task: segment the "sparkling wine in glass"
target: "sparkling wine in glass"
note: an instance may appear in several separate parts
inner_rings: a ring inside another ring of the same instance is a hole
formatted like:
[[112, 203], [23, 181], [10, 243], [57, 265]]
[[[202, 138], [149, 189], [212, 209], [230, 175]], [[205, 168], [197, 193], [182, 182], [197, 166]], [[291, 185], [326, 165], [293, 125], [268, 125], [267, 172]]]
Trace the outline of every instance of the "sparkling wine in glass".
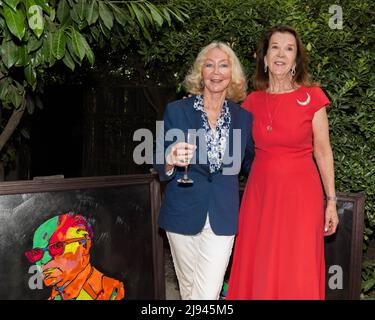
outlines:
[[[178, 179], [177, 182], [181, 184], [191, 184], [195, 182], [190, 178], [188, 176], [188, 164], [186, 167], [185, 165], [183, 177]], [[195, 145], [196, 143], [196, 137], [195, 133], [189, 132], [188, 130], [188, 133], [186, 135], [186, 143], [187, 143], [191, 145]]]

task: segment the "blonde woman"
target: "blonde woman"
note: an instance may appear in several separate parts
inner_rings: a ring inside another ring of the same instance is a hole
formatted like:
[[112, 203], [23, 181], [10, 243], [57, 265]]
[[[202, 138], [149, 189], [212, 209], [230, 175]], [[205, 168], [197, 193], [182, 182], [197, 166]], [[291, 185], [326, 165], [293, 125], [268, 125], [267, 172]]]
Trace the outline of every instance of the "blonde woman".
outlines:
[[[222, 42], [213, 42], [201, 50], [196, 59], [190, 73], [186, 76], [185, 82], [186, 90], [194, 95], [189, 98], [169, 103], [164, 114], [164, 134], [159, 136], [155, 164], [161, 181], [167, 181], [165, 193], [158, 219], [159, 226], [166, 230], [178, 280], [182, 299], [218, 299], [237, 230], [237, 223], [239, 207], [239, 199], [238, 176], [241, 165], [245, 171], [249, 171], [254, 152], [251, 133], [252, 123], [252, 114], [235, 103], [246, 98], [246, 81], [240, 62], [231, 48]], [[194, 143], [183, 142], [188, 131], [199, 132], [201, 137]], [[182, 138], [178, 140], [178, 132], [182, 133]], [[188, 165], [188, 178], [185, 170]], [[174, 134], [177, 139], [170, 139]], [[194, 155], [195, 161], [190, 163]]]

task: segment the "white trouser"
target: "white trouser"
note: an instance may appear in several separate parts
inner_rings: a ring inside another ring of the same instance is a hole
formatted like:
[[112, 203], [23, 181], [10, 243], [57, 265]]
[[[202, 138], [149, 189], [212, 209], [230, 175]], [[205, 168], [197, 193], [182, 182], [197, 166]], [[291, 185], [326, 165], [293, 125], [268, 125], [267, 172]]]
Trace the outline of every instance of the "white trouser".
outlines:
[[215, 235], [210, 226], [209, 220], [207, 215], [206, 223], [201, 232], [196, 235], [185, 235], [169, 232], [167, 234], [170, 246], [175, 269], [179, 284], [181, 298], [184, 300], [217, 300], [220, 294], [226, 269], [229, 261], [233, 245], [234, 235], [230, 236]]

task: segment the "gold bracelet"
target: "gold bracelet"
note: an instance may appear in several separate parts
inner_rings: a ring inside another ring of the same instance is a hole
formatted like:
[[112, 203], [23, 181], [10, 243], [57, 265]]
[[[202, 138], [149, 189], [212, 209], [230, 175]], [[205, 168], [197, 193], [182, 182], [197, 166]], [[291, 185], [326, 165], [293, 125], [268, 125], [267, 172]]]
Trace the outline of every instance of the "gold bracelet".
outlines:
[[337, 202], [337, 196], [326, 196], [327, 201], [332, 201]]

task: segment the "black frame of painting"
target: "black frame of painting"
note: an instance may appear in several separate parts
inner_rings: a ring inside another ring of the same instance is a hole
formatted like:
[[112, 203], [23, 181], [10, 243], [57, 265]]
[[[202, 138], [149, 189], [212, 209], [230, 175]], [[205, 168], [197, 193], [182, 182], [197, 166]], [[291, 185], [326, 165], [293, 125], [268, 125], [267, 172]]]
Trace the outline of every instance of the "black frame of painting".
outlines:
[[[339, 203], [351, 202], [353, 205], [351, 232], [350, 254], [348, 287], [345, 299], [354, 300], [360, 299], [361, 287], [362, 256], [363, 250], [364, 213], [365, 197], [364, 193], [343, 193], [339, 192], [337, 195], [337, 207], [339, 211], [340, 209]], [[333, 235], [326, 237], [326, 241], [329, 241], [331, 237], [335, 237]], [[341, 220], [341, 226], [339, 222], [338, 233], [343, 222]]]
[[133, 185], [142, 185], [146, 184], [149, 185], [151, 209], [150, 215], [152, 230], [152, 258], [153, 264], [152, 268], [154, 276], [153, 291], [154, 295], [153, 298], [157, 300], [165, 299], [165, 284], [164, 263], [163, 240], [158, 231], [157, 221], [157, 217], [160, 207], [161, 200], [160, 189], [160, 184], [158, 180], [157, 175], [153, 174], [126, 175], [120, 176], [103, 176], [97, 177], [69, 178], [65, 179], [52, 177], [40, 177], [33, 180], [25, 181], [13, 181], [0, 183], [0, 195], [9, 195], [63, 191], [69, 191], [81, 189], [85, 189], [128, 186]]

